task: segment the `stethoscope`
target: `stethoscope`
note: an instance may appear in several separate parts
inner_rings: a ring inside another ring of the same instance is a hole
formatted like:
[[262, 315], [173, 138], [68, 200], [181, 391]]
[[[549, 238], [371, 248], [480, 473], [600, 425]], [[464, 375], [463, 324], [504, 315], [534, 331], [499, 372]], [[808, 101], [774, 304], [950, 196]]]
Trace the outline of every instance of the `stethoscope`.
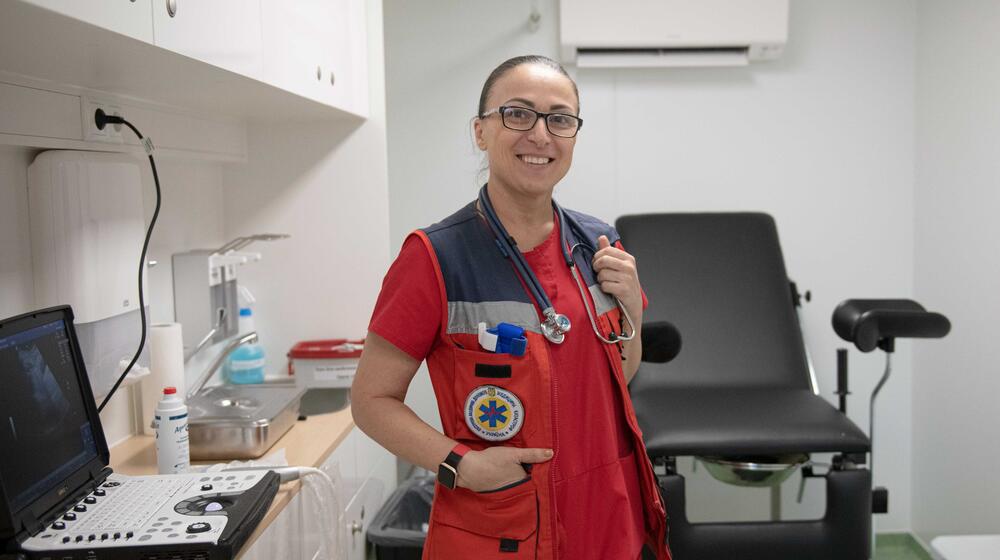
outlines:
[[[511, 260], [518, 274], [541, 309], [543, 317], [540, 324], [541, 333], [552, 343], [561, 344], [572, 325], [568, 317], [556, 312], [553, 305], [514, 241], [509, 235], [497, 216], [484, 185], [479, 193], [479, 202], [484, 212], [488, 224], [494, 235], [496, 243], [504, 257]], [[558, 219], [560, 230], [560, 247], [566, 264], [577, 285], [593, 330], [598, 338], [606, 344], [615, 344], [632, 339], [635, 335], [634, 325], [628, 312], [616, 296], [615, 299], [632, 333], [627, 335], [623, 323], [620, 333], [612, 332], [609, 338], [604, 337], [599, 330], [575, 261], [575, 254], [578, 248], [583, 252], [589, 251], [592, 259], [597, 251], [590, 245], [584, 242], [577, 242], [567, 251], [567, 228], [574, 228], [579, 238], [587, 239], [579, 225], [569, 219], [560, 206], [553, 200], [552, 205]]]

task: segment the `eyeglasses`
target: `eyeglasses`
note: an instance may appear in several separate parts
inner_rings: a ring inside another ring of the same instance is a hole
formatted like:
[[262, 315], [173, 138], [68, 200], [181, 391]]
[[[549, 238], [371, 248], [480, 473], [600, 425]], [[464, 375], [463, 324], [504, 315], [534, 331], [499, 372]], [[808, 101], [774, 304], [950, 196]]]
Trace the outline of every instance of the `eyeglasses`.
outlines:
[[509, 129], [519, 131], [527, 131], [533, 129], [539, 117], [544, 117], [547, 131], [555, 136], [566, 138], [574, 138], [583, 124], [583, 119], [573, 115], [562, 113], [544, 113], [528, 108], [516, 106], [501, 106], [495, 109], [487, 111], [479, 117], [485, 118], [495, 113], [500, 114], [503, 125]]

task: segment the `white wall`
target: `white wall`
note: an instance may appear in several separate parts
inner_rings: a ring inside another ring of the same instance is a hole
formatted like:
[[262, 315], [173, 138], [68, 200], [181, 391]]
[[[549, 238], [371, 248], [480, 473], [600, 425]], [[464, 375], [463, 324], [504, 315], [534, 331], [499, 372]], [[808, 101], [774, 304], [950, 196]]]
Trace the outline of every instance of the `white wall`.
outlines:
[[28, 311], [33, 308], [34, 298], [28, 217], [27, 168], [37, 151], [19, 147], [0, 146], [0, 317], [8, 317]]
[[1000, 253], [996, 250], [1000, 232], [1000, 158], [996, 155], [1000, 139], [1000, 66], [995, 55], [1000, 47], [1000, 4], [987, 0], [966, 0], [945, 3], [923, 0], [918, 4], [917, 81], [916, 265], [915, 286], [918, 301], [949, 316], [954, 327], [948, 339], [915, 346], [913, 425], [914, 437], [913, 472], [914, 530], [925, 539], [941, 534], [1000, 533], [1000, 486], [996, 482], [996, 466], [1000, 461], [1000, 410], [995, 403], [1000, 392], [1000, 348], [997, 344], [997, 318], [1000, 313]]
[[[194, 248], [218, 246], [222, 241], [222, 172], [221, 165], [158, 157], [158, 169], [163, 187], [163, 202], [158, 224], [150, 243], [148, 259], [159, 261], [159, 265], [148, 270], [149, 280], [150, 323], [173, 321], [173, 298], [170, 271], [170, 253]], [[27, 168], [40, 151], [32, 148], [0, 146], [0, 319], [35, 309], [27, 201]], [[131, 405], [127, 390], [118, 393], [102, 414], [107, 440], [112, 444], [130, 435], [134, 428], [131, 423]], [[145, 157], [135, 157], [143, 176], [142, 190], [147, 219], [151, 216], [154, 202], [152, 175]], [[136, 344], [140, 334], [136, 330]]]
[[331, 338], [363, 338], [389, 259], [389, 238], [384, 64], [381, 3], [367, 2], [369, 118], [362, 123], [333, 122], [250, 125], [248, 132], [248, 163], [225, 166], [225, 230], [227, 238], [264, 232], [291, 234], [290, 239], [248, 247], [263, 253], [263, 261], [243, 267], [239, 279], [258, 297], [256, 326], [269, 361], [269, 375], [285, 374], [286, 353], [299, 340]]
[[[913, 263], [914, 69], [915, 12], [912, 0], [830, 2], [799, 0], [793, 3], [787, 52], [780, 61], [741, 69], [700, 69], [649, 71], [581, 71], [577, 75], [586, 126], [579, 137], [573, 169], [556, 191], [564, 205], [593, 213], [611, 222], [621, 214], [652, 211], [763, 210], [777, 218], [789, 274], [815, 297], [803, 310], [803, 324], [823, 395], [833, 401], [835, 348], [847, 345], [835, 338], [828, 320], [836, 303], [848, 297], [911, 296]], [[394, 252], [407, 232], [440, 219], [474, 197], [480, 160], [467, 132], [483, 82], [491, 69], [508, 57], [529, 52], [556, 56], [558, 44], [556, 0], [541, 1], [542, 27], [534, 34], [526, 28], [531, 3], [445, 0], [418, 3], [392, 0], [385, 1], [391, 236]], [[879, 531], [905, 530], [910, 527], [911, 385], [909, 345], [899, 345], [896, 375], [879, 400], [877, 483], [891, 488], [892, 512], [876, 519]], [[712, 487], [695, 476], [689, 491], [715, 504], [690, 513], [697, 518], [748, 518], [767, 511], [767, 496]], [[852, 354], [850, 417], [867, 429], [867, 395], [881, 372], [880, 356]], [[797, 476], [790, 481], [784, 500], [789, 515], [811, 517], [822, 512], [822, 484], [810, 482], [804, 507], [793, 506]], [[409, 400], [424, 418], [437, 419], [427, 377], [420, 377]]]

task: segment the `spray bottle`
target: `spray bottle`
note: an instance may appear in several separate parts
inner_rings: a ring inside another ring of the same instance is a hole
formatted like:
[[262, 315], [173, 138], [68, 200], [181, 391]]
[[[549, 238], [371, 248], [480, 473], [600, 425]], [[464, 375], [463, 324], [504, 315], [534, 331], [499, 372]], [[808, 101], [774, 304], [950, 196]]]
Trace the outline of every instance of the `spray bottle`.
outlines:
[[156, 432], [156, 449], [158, 469], [159, 474], [174, 474], [187, 472], [190, 466], [189, 438], [188, 429], [188, 409], [174, 387], [166, 387], [163, 391], [163, 397], [158, 403], [154, 417], [154, 425]]

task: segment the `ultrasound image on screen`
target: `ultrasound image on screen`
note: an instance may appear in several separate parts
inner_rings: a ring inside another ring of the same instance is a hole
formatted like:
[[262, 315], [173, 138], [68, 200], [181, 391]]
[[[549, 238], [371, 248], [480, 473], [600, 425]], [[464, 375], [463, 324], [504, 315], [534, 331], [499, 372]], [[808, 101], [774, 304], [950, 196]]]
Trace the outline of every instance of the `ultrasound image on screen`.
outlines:
[[0, 426], [0, 472], [6, 492], [14, 510], [18, 510], [43, 494], [96, 456], [96, 448], [83, 399], [65, 324], [60, 320], [0, 339], [0, 410], [3, 422]]

